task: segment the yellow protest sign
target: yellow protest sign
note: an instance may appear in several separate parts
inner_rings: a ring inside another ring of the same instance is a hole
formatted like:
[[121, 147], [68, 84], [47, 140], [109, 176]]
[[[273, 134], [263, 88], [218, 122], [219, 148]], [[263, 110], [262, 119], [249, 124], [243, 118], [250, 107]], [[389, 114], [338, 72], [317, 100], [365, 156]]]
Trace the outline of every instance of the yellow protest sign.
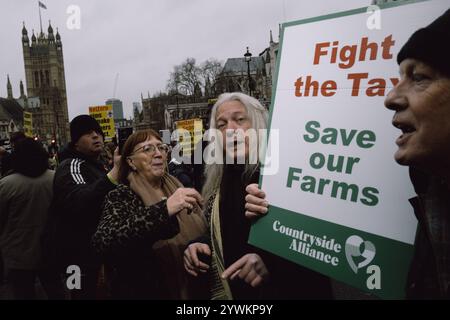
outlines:
[[183, 152], [183, 156], [190, 156], [192, 152], [197, 144], [202, 138], [203, 132], [203, 124], [201, 119], [189, 119], [176, 122], [176, 127], [178, 131], [179, 139]]
[[33, 137], [33, 132], [32, 117], [32, 113], [30, 112], [25, 112], [24, 110], [23, 115], [23, 124], [24, 132], [27, 137]]
[[218, 99], [216, 98], [211, 98], [213, 99], [208, 99], [208, 105], [212, 105], [211, 106], [215, 104], [216, 103]]
[[101, 127], [103, 132], [105, 136], [105, 141], [111, 141], [115, 134], [115, 126], [114, 122], [112, 105], [105, 105], [103, 106], [93, 106], [89, 107], [89, 114], [94, 118], [95, 118]]

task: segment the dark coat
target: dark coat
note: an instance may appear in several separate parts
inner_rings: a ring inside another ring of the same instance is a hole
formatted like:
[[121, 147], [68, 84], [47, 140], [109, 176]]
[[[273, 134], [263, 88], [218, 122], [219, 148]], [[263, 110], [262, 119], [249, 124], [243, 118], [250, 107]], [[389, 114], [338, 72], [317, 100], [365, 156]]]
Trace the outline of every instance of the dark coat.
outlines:
[[18, 173], [14, 173], [0, 180], [0, 251], [2, 251], [4, 261], [6, 269], [36, 270], [41, 267], [41, 250], [40, 239], [47, 220], [48, 211], [53, 193], [52, 184], [53, 186], [54, 171], [48, 170], [38, 177], [32, 178]]
[[54, 184], [54, 197], [51, 205], [49, 221], [47, 225], [43, 240], [47, 262], [65, 272], [65, 268], [69, 265], [90, 266], [94, 267], [99, 265], [99, 259], [92, 249], [91, 239], [97, 227], [101, 213], [101, 205], [109, 191], [115, 188], [114, 184], [110, 181], [102, 164], [96, 160], [87, 157], [70, 147], [60, 154], [60, 164], [56, 170]]
[[[260, 299], [332, 299], [332, 292], [330, 279], [315, 272], [297, 265], [263, 250], [248, 244], [248, 239], [252, 221], [245, 217], [245, 206], [246, 186], [252, 183], [257, 183], [259, 176], [258, 170], [249, 178], [245, 178], [243, 165], [226, 165], [221, 184], [220, 205], [220, 219], [225, 269], [246, 254], [251, 253], [256, 253], [261, 257], [270, 273], [270, 280], [260, 288], [253, 288], [241, 280], [230, 281], [233, 298], [237, 300]], [[210, 219], [212, 206], [209, 202], [206, 217]]]
[[118, 185], [116, 189], [110, 192], [105, 199], [102, 216], [96, 232], [92, 239], [93, 244], [98, 253], [104, 257], [111, 272], [110, 279], [112, 286], [112, 295], [114, 299], [164, 299], [168, 297], [158, 276], [159, 268], [153, 253], [152, 246], [155, 242], [161, 239], [168, 239], [176, 235], [179, 231], [178, 219], [170, 218], [167, 210], [166, 199], [147, 208], [138, 195], [125, 185]]
[[411, 180], [418, 196], [410, 200], [418, 220], [418, 225], [415, 243], [415, 249], [408, 276], [406, 292], [409, 299], [450, 299], [450, 293], [450, 189], [447, 183], [438, 177], [432, 176], [411, 167], [410, 172]]

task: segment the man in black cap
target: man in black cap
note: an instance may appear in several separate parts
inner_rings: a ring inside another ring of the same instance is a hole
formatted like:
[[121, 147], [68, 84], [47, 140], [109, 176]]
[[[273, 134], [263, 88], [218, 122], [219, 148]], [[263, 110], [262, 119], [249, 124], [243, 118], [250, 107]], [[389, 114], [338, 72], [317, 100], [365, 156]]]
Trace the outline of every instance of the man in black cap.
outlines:
[[74, 118], [70, 124], [71, 141], [66, 149], [60, 153], [60, 164], [56, 170], [54, 184], [54, 197], [51, 209], [51, 215], [44, 241], [48, 256], [53, 265], [65, 274], [69, 266], [78, 266], [81, 270], [81, 288], [70, 288], [71, 299], [95, 299], [95, 294], [98, 274], [101, 263], [99, 257], [95, 255], [91, 247], [91, 238], [97, 227], [101, 212], [101, 205], [107, 193], [115, 187], [118, 175], [118, 161], [117, 150], [113, 169], [107, 173], [98, 158], [103, 149], [104, 135], [97, 121], [89, 115], [81, 115]]
[[391, 123], [403, 133], [395, 140], [398, 147], [394, 157], [397, 162], [410, 168], [410, 174], [417, 196], [410, 200], [418, 220], [418, 227], [415, 244], [415, 252], [408, 276], [407, 297], [413, 299], [450, 299], [450, 59], [450, 9], [428, 26], [415, 32], [402, 48], [396, 59], [400, 66], [400, 81], [388, 95], [385, 101], [386, 107], [396, 112]]

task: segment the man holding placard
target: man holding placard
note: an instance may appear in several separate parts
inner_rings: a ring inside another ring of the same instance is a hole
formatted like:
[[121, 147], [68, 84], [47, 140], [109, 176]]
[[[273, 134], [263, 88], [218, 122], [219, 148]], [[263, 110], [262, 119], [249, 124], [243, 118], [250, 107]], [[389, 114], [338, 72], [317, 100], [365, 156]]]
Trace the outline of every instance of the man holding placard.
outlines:
[[[385, 106], [395, 112], [392, 124], [403, 132], [396, 141], [398, 149], [395, 153], [395, 159], [400, 165], [409, 166], [413, 183], [418, 197], [411, 199], [419, 224], [412, 261], [407, 281], [406, 296], [413, 299], [440, 298], [450, 298], [450, 203], [448, 197], [450, 190], [450, 148], [450, 75], [449, 50], [450, 10], [426, 27], [419, 30], [413, 34], [399, 52], [396, 60], [400, 65], [400, 79], [393, 79], [394, 89], [386, 96]], [[343, 239], [347, 238], [344, 248], [332, 246], [324, 248], [324, 252], [334, 252], [336, 260], [328, 259], [331, 265], [338, 268], [342, 257], [338, 255], [344, 251], [349, 267], [355, 272], [355, 279], [359, 270], [367, 266], [367, 275], [371, 272], [367, 262], [376, 261], [377, 256], [390, 253], [392, 259], [398, 258], [392, 242], [392, 248], [381, 246], [382, 240], [374, 237], [364, 242], [365, 237], [371, 237], [375, 234], [366, 233], [364, 239], [356, 234], [366, 231], [363, 228], [350, 230], [343, 229], [338, 232], [332, 229], [327, 231], [339, 241], [339, 234], [344, 234]], [[258, 216], [267, 212], [267, 205], [262, 201], [267, 195], [254, 184], [247, 187], [246, 208], [248, 217]], [[317, 236], [322, 230], [313, 230], [314, 234], [291, 228], [275, 221], [272, 226], [274, 230], [285, 235], [297, 232], [297, 239], [304, 240], [306, 236], [313, 240], [316, 247], [320, 247], [319, 243], [332, 242], [326, 236], [322, 239]], [[377, 205], [382, 193], [368, 188], [364, 198], [354, 198], [367, 206]], [[316, 121], [306, 125], [304, 138], [319, 141], [320, 123]], [[384, 291], [380, 291], [387, 281], [379, 281], [380, 296], [389, 297], [400, 297], [399, 287], [393, 287]], [[289, 179], [286, 186], [301, 179], [301, 169], [289, 168]], [[316, 152], [310, 162], [312, 169], [324, 162]], [[376, 263], [386, 268], [378, 270], [389, 274], [394, 266], [382, 261]], [[340, 173], [351, 173], [358, 157], [351, 167], [342, 165]], [[322, 195], [327, 183], [335, 183], [327, 179], [321, 177], [317, 181], [320, 189], [322, 180], [327, 182], [322, 185]], [[304, 242], [294, 249], [303, 254], [311, 248], [304, 249]], [[323, 272], [334, 277], [329, 267], [321, 265]], [[347, 133], [340, 128], [341, 141], [345, 140]], [[304, 219], [313, 225], [319, 226], [318, 220]], [[300, 190], [310, 192], [304, 181]], [[331, 141], [329, 133], [326, 139], [321, 139], [322, 144]], [[440, 2], [431, 2], [431, 6], [436, 5], [433, 9], [439, 8]], [[300, 91], [301, 86], [296, 84], [299, 94], [306, 93]], [[348, 236], [344, 232], [355, 232], [355, 235]], [[398, 189], [399, 200], [405, 198], [399, 195], [403, 190]], [[391, 212], [394, 219], [400, 212]], [[343, 226], [329, 224], [333, 228], [339, 228]], [[358, 85], [356, 94], [364, 87]], [[309, 226], [305, 224], [301, 226], [306, 230]], [[398, 280], [392, 277], [390, 283]], [[327, 85], [326, 90], [334, 89]], [[356, 93], [352, 88], [352, 96]], [[306, 254], [311, 258], [313, 254]], [[328, 132], [334, 132], [331, 128]]]

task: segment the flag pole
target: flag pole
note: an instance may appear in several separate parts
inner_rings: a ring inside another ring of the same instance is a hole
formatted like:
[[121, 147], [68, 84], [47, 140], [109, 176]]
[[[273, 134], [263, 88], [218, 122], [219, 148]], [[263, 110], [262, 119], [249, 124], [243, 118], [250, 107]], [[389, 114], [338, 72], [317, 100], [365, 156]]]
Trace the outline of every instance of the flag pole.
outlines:
[[42, 25], [41, 12], [40, 8], [41, 10], [41, 5], [40, 7], [39, 3], [38, 1], [39, 14], [40, 22], [40, 26], [41, 34], [43, 34]]

